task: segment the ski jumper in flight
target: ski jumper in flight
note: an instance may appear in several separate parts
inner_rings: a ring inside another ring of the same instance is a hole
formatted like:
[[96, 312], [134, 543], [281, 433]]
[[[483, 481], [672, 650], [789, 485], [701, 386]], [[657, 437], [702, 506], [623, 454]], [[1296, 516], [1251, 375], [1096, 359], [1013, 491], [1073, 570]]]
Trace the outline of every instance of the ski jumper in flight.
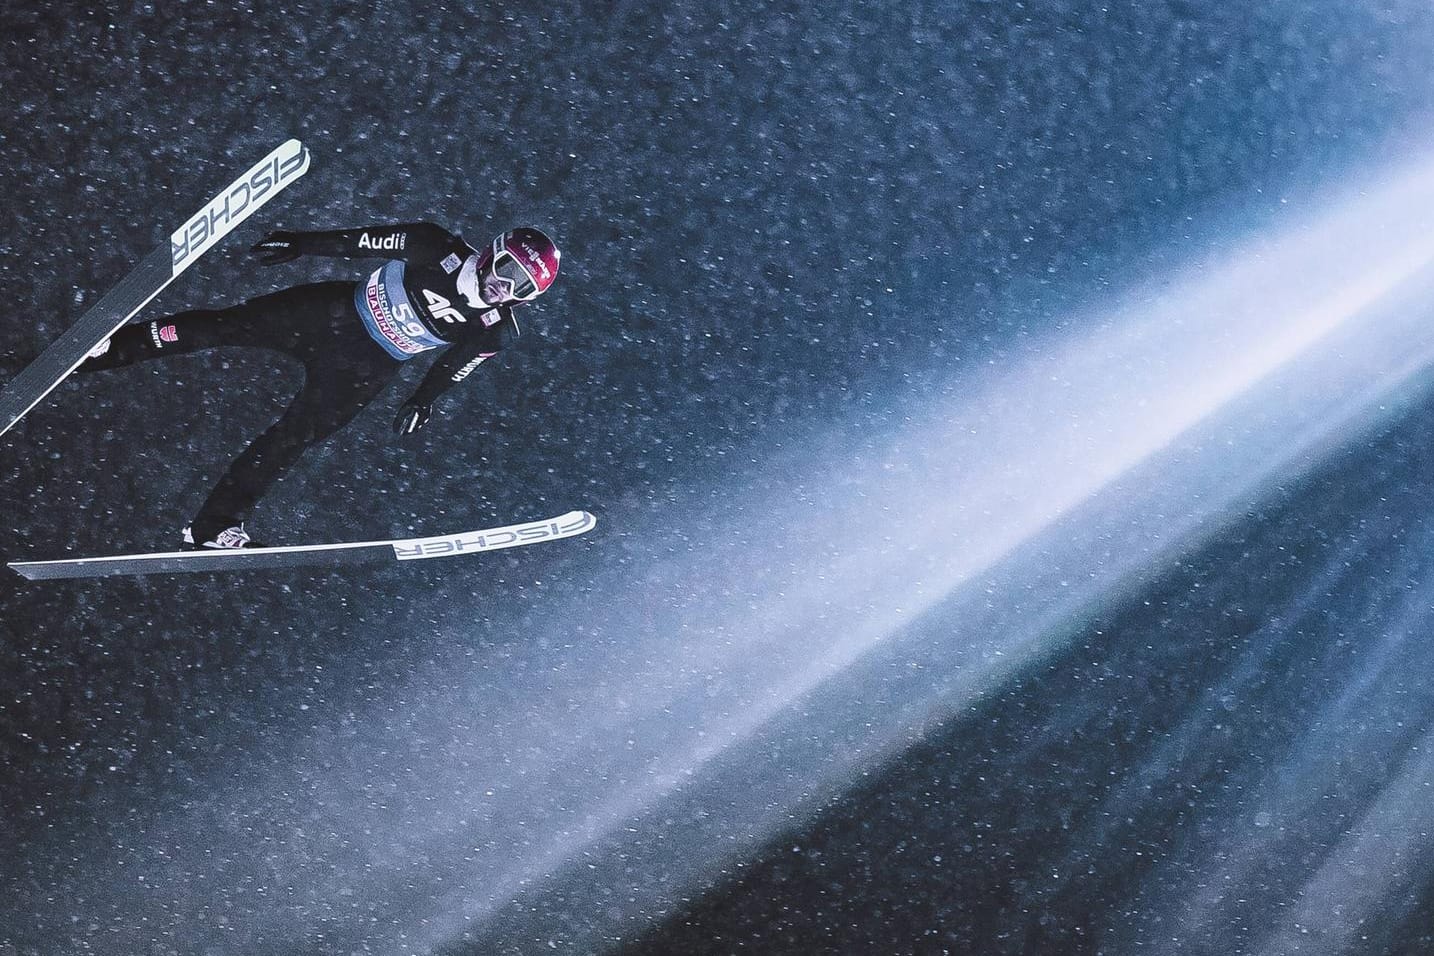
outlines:
[[560, 253], [553, 241], [536, 228], [522, 227], [505, 232], [481, 251], [432, 222], [327, 231], [270, 233], [252, 249], [269, 266], [306, 255], [387, 260], [361, 282], [337, 281], [301, 285], [218, 310], [193, 310], [125, 328], [95, 349], [76, 372], [87, 373], [220, 346], [242, 346], [278, 351], [297, 358], [304, 365], [305, 383], [281, 416], [232, 463], [183, 533], [189, 547], [226, 548], [255, 546], [244, 527], [260, 497], [307, 450], [337, 432], [388, 386], [406, 360], [426, 351], [445, 349], [397, 414], [393, 430], [409, 435], [428, 423], [436, 400], [481, 364], [517, 339], [519, 332], [512, 306], [535, 298], [550, 287], [558, 272]]

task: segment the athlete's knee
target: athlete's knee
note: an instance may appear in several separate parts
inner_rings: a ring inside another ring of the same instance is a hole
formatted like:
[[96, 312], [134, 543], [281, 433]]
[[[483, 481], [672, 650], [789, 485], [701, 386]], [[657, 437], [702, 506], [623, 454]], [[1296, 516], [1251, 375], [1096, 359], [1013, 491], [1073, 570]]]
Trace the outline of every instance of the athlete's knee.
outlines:
[[94, 349], [75, 371], [79, 373], [108, 370], [163, 356], [168, 353], [190, 351], [204, 347], [203, 329], [208, 324], [200, 320], [208, 317], [207, 312], [196, 310], [124, 327]]

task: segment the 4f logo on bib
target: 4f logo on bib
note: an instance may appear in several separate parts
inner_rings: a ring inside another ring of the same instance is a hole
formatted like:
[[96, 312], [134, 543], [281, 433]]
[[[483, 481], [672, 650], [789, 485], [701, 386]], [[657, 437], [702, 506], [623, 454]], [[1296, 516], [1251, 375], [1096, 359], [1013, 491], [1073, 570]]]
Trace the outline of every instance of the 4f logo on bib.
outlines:
[[467, 320], [460, 311], [452, 306], [448, 299], [426, 288], [422, 290], [431, 313], [435, 319], [440, 319], [449, 323], [463, 323]]

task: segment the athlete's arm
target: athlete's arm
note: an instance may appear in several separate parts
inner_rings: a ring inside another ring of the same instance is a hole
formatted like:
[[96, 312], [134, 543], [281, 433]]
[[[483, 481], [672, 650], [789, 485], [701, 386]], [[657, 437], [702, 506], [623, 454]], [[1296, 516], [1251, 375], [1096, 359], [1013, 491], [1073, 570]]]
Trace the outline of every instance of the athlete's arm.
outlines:
[[472, 373], [483, 362], [493, 357], [502, 346], [503, 336], [496, 327], [460, 340], [440, 355], [412, 395], [401, 407], [393, 427], [398, 434], [409, 434], [421, 428], [431, 417], [433, 406], [441, 396]]
[[350, 258], [416, 259], [440, 259], [460, 238], [441, 227], [430, 222], [420, 222], [323, 231], [272, 231], [251, 249], [267, 265], [290, 261], [304, 255]]

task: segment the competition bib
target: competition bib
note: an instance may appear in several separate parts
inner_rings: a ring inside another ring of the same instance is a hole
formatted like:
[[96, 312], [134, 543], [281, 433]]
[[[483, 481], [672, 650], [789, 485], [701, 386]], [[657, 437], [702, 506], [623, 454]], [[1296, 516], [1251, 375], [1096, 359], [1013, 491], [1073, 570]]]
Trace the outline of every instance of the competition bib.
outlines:
[[357, 310], [370, 336], [394, 358], [403, 361], [421, 352], [449, 344], [430, 333], [417, 316], [404, 288], [404, 261], [394, 260], [386, 263], [374, 272], [367, 281], [356, 288], [355, 299]]

